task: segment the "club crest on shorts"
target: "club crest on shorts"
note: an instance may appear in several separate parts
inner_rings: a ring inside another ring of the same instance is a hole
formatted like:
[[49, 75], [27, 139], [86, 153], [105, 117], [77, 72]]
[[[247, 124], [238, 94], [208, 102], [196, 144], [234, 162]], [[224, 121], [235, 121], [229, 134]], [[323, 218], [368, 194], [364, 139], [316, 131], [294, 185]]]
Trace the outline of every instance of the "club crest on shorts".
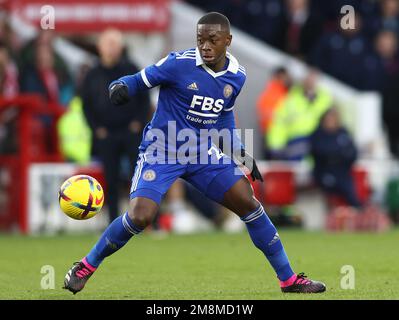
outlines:
[[229, 98], [231, 95], [233, 91], [233, 89], [231, 85], [227, 84], [228, 85], [225, 85], [223, 92], [225, 98]]
[[155, 180], [156, 176], [156, 174], [154, 170], [150, 169], [148, 170], [146, 170], [143, 174], [143, 179], [147, 181], [151, 181]]

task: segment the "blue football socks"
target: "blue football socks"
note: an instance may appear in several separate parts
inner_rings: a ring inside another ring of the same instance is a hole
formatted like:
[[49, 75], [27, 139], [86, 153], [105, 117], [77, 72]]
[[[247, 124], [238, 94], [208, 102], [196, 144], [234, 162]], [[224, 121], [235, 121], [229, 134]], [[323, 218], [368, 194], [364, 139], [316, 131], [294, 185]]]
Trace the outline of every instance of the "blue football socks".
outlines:
[[143, 231], [142, 229], [134, 225], [134, 224], [126, 212], [124, 215], [117, 218], [110, 224], [104, 232], [99, 240], [95, 245], [90, 252], [86, 257], [87, 262], [92, 266], [97, 268], [106, 257], [112, 254], [124, 246], [130, 239], [134, 235], [136, 235]]
[[255, 211], [240, 218], [245, 222], [250, 236], [255, 246], [261, 250], [264, 254], [275, 271], [279, 280], [284, 281], [290, 278], [294, 273], [291, 267], [278, 233], [275, 227], [266, 214], [261, 204]]
[[[246, 224], [250, 236], [255, 246], [261, 250], [264, 254], [275, 271], [279, 280], [284, 281], [290, 278], [294, 273], [291, 267], [278, 233], [276, 229], [266, 214], [261, 204], [257, 210], [244, 216], [241, 218]], [[86, 257], [87, 262], [92, 266], [97, 268], [105, 258], [118, 250], [126, 244], [132, 236], [141, 233], [142, 229], [134, 225], [126, 212], [124, 215], [117, 218], [110, 224], [101, 237]]]

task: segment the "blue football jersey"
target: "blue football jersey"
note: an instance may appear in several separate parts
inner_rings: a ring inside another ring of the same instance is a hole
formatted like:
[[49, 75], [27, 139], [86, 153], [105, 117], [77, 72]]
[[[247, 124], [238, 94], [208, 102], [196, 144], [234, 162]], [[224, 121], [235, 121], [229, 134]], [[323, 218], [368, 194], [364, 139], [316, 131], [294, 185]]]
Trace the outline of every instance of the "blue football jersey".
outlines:
[[[140, 146], [140, 152], [145, 151], [150, 145], [159, 149], [164, 148], [169, 154], [174, 152], [187, 141], [183, 136], [193, 134], [200, 138], [201, 129], [210, 129], [215, 128], [219, 130], [226, 128], [231, 129], [235, 128], [233, 109], [235, 101], [243, 86], [246, 78], [245, 69], [240, 65], [235, 57], [229, 53], [226, 54], [227, 62], [226, 68], [219, 72], [215, 72], [205, 65], [197, 48], [178, 52], [172, 52], [155, 64], [143, 69], [136, 75], [134, 84], [136, 89], [147, 89], [160, 86], [159, 96], [156, 110], [151, 121], [145, 128], [143, 134], [143, 140]], [[206, 152], [211, 140], [204, 141], [198, 140], [197, 148], [203, 148]], [[120, 78], [126, 82], [131, 89], [132, 78]], [[162, 132], [166, 140], [158, 139]]]

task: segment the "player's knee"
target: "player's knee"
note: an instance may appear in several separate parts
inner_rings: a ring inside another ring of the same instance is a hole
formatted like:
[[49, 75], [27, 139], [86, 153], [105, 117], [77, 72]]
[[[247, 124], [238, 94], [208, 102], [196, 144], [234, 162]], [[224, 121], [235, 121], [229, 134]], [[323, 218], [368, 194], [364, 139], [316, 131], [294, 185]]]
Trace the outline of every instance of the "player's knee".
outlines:
[[133, 223], [140, 228], [144, 229], [145, 228], [153, 222], [154, 215], [148, 208], [142, 207], [135, 207], [135, 209], [128, 213]]
[[234, 212], [240, 216], [242, 216], [255, 211], [259, 208], [260, 204], [260, 202], [256, 200], [256, 198], [248, 194], [249, 195], [243, 195], [238, 199], [236, 201], [236, 211]]
[[241, 217], [258, 209], [260, 204], [258, 200], [254, 196], [253, 190], [249, 182], [246, 178], [242, 178], [225, 194], [224, 199], [224, 205], [226, 206], [234, 212]]
[[247, 180], [243, 182], [247, 185], [246, 186], [245, 192], [241, 192], [240, 195], [241, 195], [240, 200], [241, 207], [242, 207], [244, 211], [249, 212], [255, 211], [255, 210], [259, 208], [260, 203], [256, 198], [248, 180]]
[[151, 206], [145, 203], [138, 201], [132, 201], [131, 205], [129, 207], [128, 214], [133, 223], [138, 227], [143, 229], [147, 227], [147, 226], [151, 224], [156, 214], [156, 210]]
[[245, 197], [243, 200], [243, 207], [244, 207], [246, 212], [252, 212], [258, 209], [260, 205], [260, 203], [252, 194], [251, 196]]

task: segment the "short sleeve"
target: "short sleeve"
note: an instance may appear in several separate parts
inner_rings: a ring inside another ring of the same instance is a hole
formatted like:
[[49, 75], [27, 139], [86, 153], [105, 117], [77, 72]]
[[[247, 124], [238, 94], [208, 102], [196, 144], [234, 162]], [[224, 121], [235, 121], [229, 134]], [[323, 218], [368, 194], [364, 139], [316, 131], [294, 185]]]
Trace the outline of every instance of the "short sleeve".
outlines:
[[156, 63], [146, 68], [141, 70], [140, 73], [142, 79], [146, 86], [149, 88], [155, 87], [159, 85], [165, 85], [170, 84], [175, 82], [176, 78], [176, 56], [174, 51], [167, 56], [163, 58]]

